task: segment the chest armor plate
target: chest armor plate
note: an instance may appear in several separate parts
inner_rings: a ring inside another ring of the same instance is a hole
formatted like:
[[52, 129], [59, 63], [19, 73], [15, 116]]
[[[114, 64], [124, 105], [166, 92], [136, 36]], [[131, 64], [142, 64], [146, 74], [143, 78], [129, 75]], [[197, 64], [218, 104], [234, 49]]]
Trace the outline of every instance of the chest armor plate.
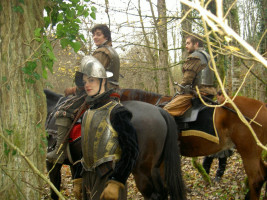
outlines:
[[110, 114], [112, 110], [118, 103], [116, 102], [110, 102], [105, 105], [97, 109], [91, 110], [87, 110], [83, 117], [82, 128], [82, 139], [81, 137], [83, 157], [82, 162], [83, 165], [86, 170], [91, 171], [95, 168], [103, 163], [110, 161], [114, 161], [119, 159], [121, 154], [121, 150], [119, 146], [118, 138], [118, 134], [113, 128], [110, 121]]
[[213, 86], [214, 84], [214, 73], [209, 66], [210, 56], [204, 51], [198, 50], [200, 51], [196, 51], [192, 54], [196, 54], [196, 56], [200, 58], [201, 62], [202, 65], [206, 67], [203, 69], [198, 73], [194, 82], [193, 85], [194, 86], [198, 85], [199, 86], [204, 85], [209, 86]]

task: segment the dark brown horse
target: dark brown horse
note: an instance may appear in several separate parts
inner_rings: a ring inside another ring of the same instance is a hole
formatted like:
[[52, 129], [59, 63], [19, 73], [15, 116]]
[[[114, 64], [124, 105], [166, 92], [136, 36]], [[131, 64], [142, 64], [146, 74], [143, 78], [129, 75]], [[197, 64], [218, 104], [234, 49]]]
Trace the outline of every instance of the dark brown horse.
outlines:
[[123, 101], [133, 100], [145, 102], [158, 106], [162, 107], [162, 103], [165, 103], [171, 100], [172, 97], [168, 96], [164, 96], [156, 93], [150, 92], [146, 92], [142, 90], [136, 89], [120, 89], [118, 93], [119, 93], [120, 97], [120, 100]]
[[[249, 185], [249, 191], [246, 196], [246, 199], [259, 199], [262, 186], [267, 179], [267, 166], [261, 158], [262, 147], [258, 146], [249, 129], [239, 118], [237, 114], [229, 110], [222, 107], [215, 108], [217, 109], [211, 108], [203, 109], [198, 115], [197, 119], [193, 122], [189, 122], [189, 127], [185, 128], [181, 130], [181, 136], [179, 137], [180, 143], [181, 155], [190, 157], [210, 155], [233, 146], [234, 145], [242, 158], [245, 171], [248, 177]], [[267, 144], [267, 109], [266, 104], [257, 100], [245, 97], [239, 96], [234, 99], [234, 102], [242, 113], [247, 119], [251, 119], [251, 125], [257, 136], [263, 145]], [[152, 104], [159, 101], [163, 103], [161, 95], [140, 90], [128, 89], [122, 92], [121, 96], [129, 100], [138, 98], [138, 100], [145, 101]], [[196, 131], [195, 128], [202, 125], [207, 126], [214, 126], [215, 135], [210, 135], [206, 134], [202, 131]], [[164, 101], [170, 101], [172, 97], [168, 97], [164, 96]], [[232, 108], [231, 104], [225, 104], [226, 107]], [[190, 129], [195, 126], [194, 130]]]
[[[175, 121], [166, 111], [150, 104], [138, 101], [128, 101], [122, 103], [126, 108], [131, 111], [133, 117], [131, 121], [136, 130], [139, 148], [139, 155], [135, 166], [133, 169], [132, 173], [135, 179], [137, 187], [145, 199], [154, 199], [163, 200], [168, 199], [168, 194], [171, 200], [185, 199], [185, 194], [180, 165], [180, 154], [177, 142], [178, 136]], [[71, 166], [73, 178], [75, 177], [75, 173], [80, 174], [80, 170], [71, 164], [71, 160], [74, 162], [81, 159], [81, 140], [78, 139], [69, 144], [70, 148], [71, 159], [66, 159], [65, 164], [69, 164]], [[53, 99], [59, 99], [60, 95], [47, 90], [45, 92], [47, 98], [48, 112], [56, 111], [56, 107], [52, 107], [57, 103]], [[58, 189], [60, 186], [60, 172], [61, 164], [57, 164], [48, 176]], [[54, 114], [48, 116], [47, 123], [47, 130], [56, 130], [54, 119]], [[55, 139], [52, 135], [54, 131], [50, 131], [50, 134], [48, 138], [48, 151], [51, 151], [55, 145]], [[53, 167], [53, 164], [47, 161], [47, 167], [49, 172]], [[54, 199], [58, 198], [54, 192], [50, 196]], [[79, 176], [75, 178], [80, 178]]]

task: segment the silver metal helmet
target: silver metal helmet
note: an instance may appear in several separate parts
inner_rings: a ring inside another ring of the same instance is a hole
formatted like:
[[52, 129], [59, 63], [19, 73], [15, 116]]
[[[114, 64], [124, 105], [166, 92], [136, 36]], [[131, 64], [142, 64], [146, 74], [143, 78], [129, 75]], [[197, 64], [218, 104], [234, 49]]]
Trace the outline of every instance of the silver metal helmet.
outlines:
[[86, 56], [82, 59], [80, 67], [80, 72], [88, 76], [88, 77], [101, 78], [108, 78], [113, 76], [113, 73], [105, 70], [104, 66], [94, 57], [92, 56]]

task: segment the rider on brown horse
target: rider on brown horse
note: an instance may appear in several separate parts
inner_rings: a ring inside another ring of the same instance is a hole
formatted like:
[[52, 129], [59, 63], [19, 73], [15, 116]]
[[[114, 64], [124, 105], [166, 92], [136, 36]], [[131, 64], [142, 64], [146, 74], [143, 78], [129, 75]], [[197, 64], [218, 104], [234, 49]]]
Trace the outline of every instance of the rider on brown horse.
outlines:
[[186, 88], [179, 92], [183, 93], [177, 96], [163, 108], [174, 116], [180, 116], [184, 114], [191, 106], [191, 99], [194, 97], [191, 93], [191, 89], [195, 89], [197, 85], [199, 89], [201, 94], [212, 98], [216, 93], [216, 90], [213, 85], [214, 79], [214, 74], [209, 65], [210, 57], [204, 50], [203, 46], [203, 42], [200, 40], [198, 36], [189, 35], [186, 39], [186, 47], [187, 51], [190, 55], [187, 58], [183, 66], [183, 78], [181, 84]]

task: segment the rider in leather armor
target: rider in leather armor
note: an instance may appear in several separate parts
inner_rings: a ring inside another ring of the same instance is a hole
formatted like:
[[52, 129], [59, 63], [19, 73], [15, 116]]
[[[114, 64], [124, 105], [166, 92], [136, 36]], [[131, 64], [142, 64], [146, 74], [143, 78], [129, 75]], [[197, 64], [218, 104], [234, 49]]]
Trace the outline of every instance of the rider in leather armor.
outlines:
[[[186, 47], [187, 51], [190, 55], [187, 58], [183, 66], [183, 76], [181, 84], [183, 86], [186, 88], [190, 88], [195, 89], [196, 85], [199, 89], [201, 94], [212, 98], [216, 93], [216, 90], [213, 85], [214, 78], [214, 74], [210, 67], [210, 57], [204, 50], [203, 46], [203, 42], [195, 36], [189, 35], [186, 39]], [[191, 99], [194, 97], [190, 90], [186, 90], [181, 87], [180, 95], [176, 95], [174, 99], [165, 106], [164, 109], [174, 116], [180, 116], [184, 114], [191, 106]]]
[[136, 133], [135, 130], [130, 121], [132, 116], [131, 112], [124, 108], [114, 97], [113, 90], [107, 90], [106, 88], [107, 78], [111, 77], [112, 73], [106, 72], [101, 63], [89, 56], [85, 56], [81, 66], [81, 72], [76, 72], [76, 83], [79, 88], [81, 83], [82, 83], [87, 94], [86, 103], [91, 106], [84, 114], [82, 125], [82, 151], [83, 155], [82, 162], [83, 170], [82, 174], [83, 180], [83, 199], [93, 199], [97, 200], [102, 199], [127, 199], [127, 192], [125, 188], [126, 181], [129, 176], [136, 161], [139, 152]]
[[[93, 53], [92, 55], [105, 67], [105, 69], [113, 73], [113, 77], [108, 78], [108, 87], [110, 88], [119, 89], [119, 85], [120, 65], [120, 61], [119, 56], [115, 50], [112, 46], [111, 33], [107, 25], [103, 24], [97, 24], [92, 28], [91, 33], [93, 34], [93, 38], [94, 42], [97, 47], [97, 48]], [[76, 87], [71, 87], [73, 88], [68, 88], [64, 91], [65, 95], [66, 96], [71, 95], [76, 93]]]

